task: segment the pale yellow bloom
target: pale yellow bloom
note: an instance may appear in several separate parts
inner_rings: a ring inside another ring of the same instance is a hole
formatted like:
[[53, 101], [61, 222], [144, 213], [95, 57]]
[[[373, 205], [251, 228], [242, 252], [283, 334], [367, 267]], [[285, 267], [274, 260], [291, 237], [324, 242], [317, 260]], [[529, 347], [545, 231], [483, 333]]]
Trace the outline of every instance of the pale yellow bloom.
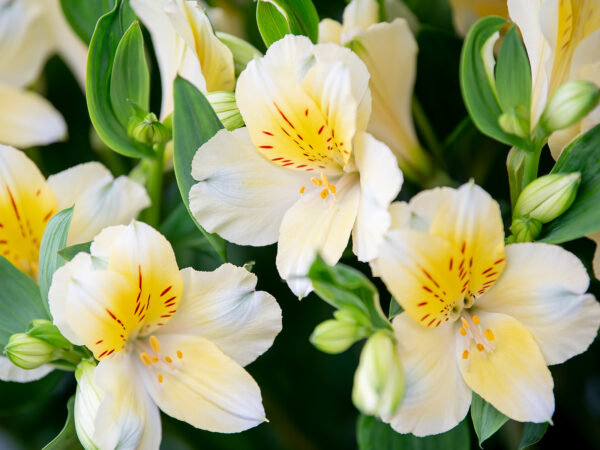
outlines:
[[50, 310], [57, 328], [74, 344], [87, 346], [99, 362], [92, 375], [80, 373], [75, 412], [79, 435], [100, 448], [159, 448], [161, 435], [159, 410], [199, 428], [219, 432], [237, 432], [256, 426], [265, 420], [259, 387], [243, 368], [269, 348], [281, 328], [281, 311], [274, 298], [266, 292], [255, 291], [256, 277], [242, 268], [226, 264], [211, 272], [200, 272], [190, 268], [179, 271], [171, 245], [160, 233], [144, 223], [133, 221], [130, 225], [105, 228], [93, 241], [90, 254], [80, 253], [55, 273], [49, 295]]
[[395, 203], [391, 206], [393, 221], [377, 259], [372, 262], [373, 272], [381, 278], [405, 311], [394, 319], [393, 325], [406, 378], [405, 398], [397, 413], [385, 419], [400, 433], [410, 432], [419, 436], [440, 433], [455, 427], [468, 412], [473, 391], [505, 415], [517, 421], [542, 423], [550, 420], [554, 411], [553, 380], [547, 366], [560, 363], [586, 350], [596, 336], [600, 323], [600, 306], [592, 294], [587, 294], [589, 278], [583, 264], [572, 254], [558, 246], [536, 243], [504, 245], [503, 224], [498, 204], [478, 186], [467, 184], [458, 189], [442, 188], [421, 192], [408, 203]]
[[453, 10], [453, 21], [456, 29], [461, 36], [466, 36], [470, 28], [475, 22], [481, 18], [492, 15], [507, 17], [508, 15], [506, 0], [449, 0]]
[[[585, 80], [600, 84], [600, 0], [508, 0], [509, 16], [520, 28], [530, 61], [532, 73], [532, 104], [531, 119], [532, 127], [536, 124], [550, 96], [560, 85], [569, 80]], [[600, 107], [597, 107], [585, 118], [578, 123], [564, 130], [552, 134], [549, 143], [553, 157], [557, 159], [564, 147], [575, 137], [600, 122]]]

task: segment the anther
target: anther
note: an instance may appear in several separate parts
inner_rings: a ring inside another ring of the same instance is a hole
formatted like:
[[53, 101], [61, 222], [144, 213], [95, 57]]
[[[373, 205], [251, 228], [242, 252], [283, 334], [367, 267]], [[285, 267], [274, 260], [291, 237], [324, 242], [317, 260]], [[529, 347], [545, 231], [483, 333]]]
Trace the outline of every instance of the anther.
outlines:
[[466, 330], [465, 329], [461, 327], [459, 331], [462, 336], [466, 336], [467, 334]]
[[486, 328], [485, 333], [486, 339], [491, 342], [492, 341], [496, 338], [495, 337], [492, 331], [493, 330], [487, 329]]
[[160, 353], [160, 345], [158, 339], [155, 337], [157, 336], [152, 335], [149, 339], [152, 347], [155, 352]]
[[311, 177], [311, 182], [317, 186], [321, 186], [322, 185], [322, 181], [314, 177], [312, 179]]
[[144, 352], [140, 354], [140, 358], [141, 360], [145, 365], [150, 366], [152, 362], [148, 354]]
[[305, 186], [302, 186], [300, 189], [300, 194], [304, 194], [305, 190]]
[[153, 356], [151, 359], [151, 361], [154, 363], [156, 363], [160, 360], [159, 359], [157, 356]]
[[461, 317], [461, 321], [465, 329], [469, 329], [470, 327], [469, 323], [468, 323], [464, 317]]
[[165, 356], [164, 358], [167, 363], [172, 363], [172, 359], [168, 356]]
[[321, 173], [321, 179], [324, 187], [329, 187], [330, 184], [328, 179], [325, 173]]
[[320, 194], [321, 198], [324, 199], [329, 195], [329, 191], [327, 189], [323, 189]]
[[330, 188], [331, 193], [334, 194], [336, 193], [336, 189], [337, 190], [335, 185], [330, 185], [329, 190]]
[[178, 349], [176, 353], [178, 358], [181, 359], [183, 356], [182, 352], [179, 350]]
[[479, 320], [478, 316], [474, 315], [473, 314], [472, 319], [475, 325], [479, 325], [480, 324], [480, 320]]
[[469, 354], [468, 350], [464, 350], [462, 354], [462, 359], [468, 359]]
[[479, 352], [480, 350], [480, 352], [484, 350], [484, 348], [483, 344], [479, 343], [477, 343], [477, 348]]
[[161, 383], [163, 382], [163, 378], [162, 374], [159, 373], [157, 376], [158, 382]]

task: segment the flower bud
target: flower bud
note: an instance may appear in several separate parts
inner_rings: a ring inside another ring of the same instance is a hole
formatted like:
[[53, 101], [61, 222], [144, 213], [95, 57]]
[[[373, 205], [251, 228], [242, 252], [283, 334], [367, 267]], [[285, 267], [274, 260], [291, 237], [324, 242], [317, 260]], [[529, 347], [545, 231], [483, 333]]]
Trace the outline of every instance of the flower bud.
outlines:
[[256, 57], [260, 58], [263, 56], [261, 52], [245, 40], [233, 35], [226, 33], [216, 31], [216, 36], [221, 42], [227, 46], [232, 53], [234, 61], [235, 74], [236, 78], [246, 67], [249, 62]]
[[137, 116], [133, 116], [129, 119], [128, 128], [128, 135], [135, 140], [143, 144], [150, 145], [165, 142], [171, 139], [171, 134], [168, 128], [159, 121], [154, 113], [148, 113], [141, 119]]
[[27, 370], [34, 369], [54, 359], [55, 346], [43, 340], [30, 336], [25, 333], [18, 333], [11, 336], [8, 343], [5, 348], [6, 355], [14, 365]]
[[205, 96], [210, 103], [218, 117], [227, 130], [233, 130], [244, 126], [244, 122], [236, 103], [235, 94], [231, 92], [221, 91], [209, 93]]
[[510, 134], [523, 138], [529, 135], [529, 127], [527, 121], [522, 119], [515, 111], [510, 111], [502, 114], [498, 119], [499, 124], [503, 131]]
[[344, 321], [331, 319], [321, 323], [315, 329], [310, 339], [313, 345], [323, 352], [333, 354], [341, 353], [349, 348], [354, 343], [361, 338], [365, 337], [365, 333], [364, 329], [355, 323], [350, 321]]
[[542, 227], [542, 222], [536, 219], [532, 218], [524, 218], [522, 217], [513, 219], [511, 230], [515, 238], [515, 242], [531, 242], [536, 239], [539, 235], [541, 231]]
[[43, 319], [35, 319], [30, 323], [26, 334], [30, 336], [44, 341], [50, 344], [56, 348], [71, 348], [72, 344], [65, 338], [62, 335], [56, 326], [50, 321]]
[[385, 420], [389, 419], [397, 410], [403, 397], [405, 383], [403, 370], [394, 339], [390, 332], [386, 330], [379, 330], [368, 339], [362, 351], [359, 364], [354, 377], [354, 383], [352, 395], [353, 402], [358, 409], [365, 414], [378, 416]]
[[578, 80], [569, 81], [558, 87], [549, 100], [539, 120], [539, 126], [548, 134], [568, 127], [574, 124], [586, 116], [597, 104], [600, 97], [600, 90], [594, 83]]
[[78, 384], [76, 392], [75, 403], [74, 421], [77, 435], [82, 446], [87, 450], [96, 450], [98, 447], [93, 439], [95, 431], [95, 422], [99, 407], [102, 401], [104, 394], [102, 390], [97, 387], [94, 381], [95, 368], [95, 364], [87, 360], [82, 360], [76, 369], [75, 374]]
[[547, 223], [553, 220], [565, 212], [574, 202], [581, 179], [580, 173], [572, 173], [568, 174], [551, 174], [543, 176], [533, 181], [527, 185], [520, 195], [516, 203], [513, 215], [514, 218], [531, 218], [536, 219], [542, 223]]

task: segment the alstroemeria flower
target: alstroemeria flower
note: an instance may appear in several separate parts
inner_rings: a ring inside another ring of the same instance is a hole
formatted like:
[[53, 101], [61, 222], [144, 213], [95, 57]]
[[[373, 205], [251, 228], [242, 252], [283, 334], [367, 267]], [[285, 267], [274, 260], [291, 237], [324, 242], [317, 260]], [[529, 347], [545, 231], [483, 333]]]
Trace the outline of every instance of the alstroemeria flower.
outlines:
[[[144, 223], [133, 221], [130, 225], [105, 228], [93, 241], [90, 254], [80, 253], [55, 273], [49, 295], [49, 305], [56, 326], [74, 344], [87, 346], [99, 361], [94, 374], [94, 388], [103, 393], [93, 425], [84, 432], [99, 448], [159, 448], [161, 432], [159, 410], [199, 428], [219, 432], [238, 432], [262, 423], [265, 419], [259, 386], [243, 368], [268, 349], [281, 329], [281, 310], [273, 297], [265, 292], [255, 291], [256, 277], [242, 268], [226, 264], [212, 272], [200, 272], [190, 268], [179, 271], [171, 245], [160, 233]], [[82, 390], [90, 388], [90, 383], [80, 384], [78, 395], [89, 395]], [[75, 415], [89, 413], [76, 408]], [[89, 422], [89, 416], [78, 423]]]
[[372, 96], [372, 112], [367, 131], [390, 147], [406, 177], [419, 182], [427, 177], [431, 171], [431, 163], [429, 157], [420, 146], [412, 123], [411, 104], [416, 72], [417, 46], [413, 35], [405, 19], [396, 19], [391, 23], [379, 23], [379, 3], [375, 0], [354, 0], [344, 9], [343, 24], [330, 19], [323, 19], [319, 26], [319, 41], [336, 43], [349, 46], [364, 62], [370, 75], [369, 85]]
[[[575, 0], [508, 0], [508, 9], [512, 20], [519, 26], [530, 60], [532, 75], [532, 100], [531, 123], [535, 125], [552, 93], [563, 83], [570, 80], [587, 80], [600, 85], [600, 0], [583, 1]], [[553, 133], [550, 138], [549, 145], [553, 156], [556, 160], [564, 147], [574, 138], [600, 122], [600, 105], [578, 123], [566, 129]]]
[[506, 0], [449, 0], [453, 10], [453, 23], [458, 33], [462, 36], [466, 36], [469, 30], [474, 23], [481, 18], [492, 15], [507, 17], [508, 15]]
[[474, 391], [502, 413], [517, 421], [538, 423], [550, 420], [554, 411], [553, 380], [547, 366], [560, 363], [586, 350], [597, 334], [600, 323], [600, 306], [592, 294], [587, 294], [589, 278], [583, 265], [574, 255], [558, 246], [538, 243], [504, 245], [503, 225], [498, 204], [481, 188], [468, 183], [458, 189], [442, 188], [421, 192], [408, 203], [393, 203], [392, 208], [393, 222], [382, 246], [379, 258], [372, 263], [374, 273], [380, 277], [405, 311], [392, 320], [406, 377], [406, 388], [403, 403], [395, 415], [384, 418], [396, 431], [420, 436], [440, 433], [455, 427], [466, 415]]
[[250, 62], [239, 78], [236, 93], [237, 103], [247, 126], [232, 132], [221, 130], [197, 151], [192, 166], [192, 176], [199, 181], [190, 191], [191, 210], [202, 226], [237, 244], [260, 246], [278, 242], [277, 266], [280, 274], [299, 298], [307, 295], [312, 289], [310, 281], [304, 278], [318, 250], [329, 264], [339, 261], [352, 231], [354, 251], [362, 261], [372, 259], [391, 220], [386, 208], [399, 192], [402, 175], [389, 148], [365, 132], [370, 110], [369, 75], [363, 63], [350, 50], [331, 44], [313, 45], [307, 37], [288, 35], [271, 46], [264, 57]]
[[165, 117], [173, 111], [173, 82], [178, 74], [187, 79], [204, 93], [216, 91], [232, 91], [235, 86], [235, 76], [233, 56], [229, 48], [216, 37], [208, 17], [199, 2], [188, 0], [131, 0], [131, 5], [150, 32], [159, 65], [162, 85], [162, 97], [161, 118]]

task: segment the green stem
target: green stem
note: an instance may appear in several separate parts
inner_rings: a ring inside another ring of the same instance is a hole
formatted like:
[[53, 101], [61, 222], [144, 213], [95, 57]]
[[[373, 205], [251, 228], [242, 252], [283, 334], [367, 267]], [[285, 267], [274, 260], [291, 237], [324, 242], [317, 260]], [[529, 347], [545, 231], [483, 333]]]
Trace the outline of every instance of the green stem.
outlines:
[[525, 187], [531, 182], [537, 178], [538, 174], [540, 156], [545, 142], [536, 136], [531, 145], [531, 149], [525, 149], [513, 147], [509, 153], [507, 160], [507, 167], [509, 179], [511, 203], [513, 210], [520, 194]]
[[145, 222], [154, 227], [158, 226], [160, 221], [160, 217], [162, 193], [164, 152], [165, 148], [165, 144], [157, 144], [155, 147], [156, 152], [154, 158], [145, 160], [147, 168], [146, 188], [151, 201], [151, 205], [147, 209], [143, 211], [141, 217]]
[[423, 137], [430, 151], [433, 153], [440, 163], [443, 163], [444, 150], [443, 146], [437, 137], [434, 130], [419, 101], [416, 97], [413, 97], [412, 102], [412, 112], [415, 123], [420, 133]]

